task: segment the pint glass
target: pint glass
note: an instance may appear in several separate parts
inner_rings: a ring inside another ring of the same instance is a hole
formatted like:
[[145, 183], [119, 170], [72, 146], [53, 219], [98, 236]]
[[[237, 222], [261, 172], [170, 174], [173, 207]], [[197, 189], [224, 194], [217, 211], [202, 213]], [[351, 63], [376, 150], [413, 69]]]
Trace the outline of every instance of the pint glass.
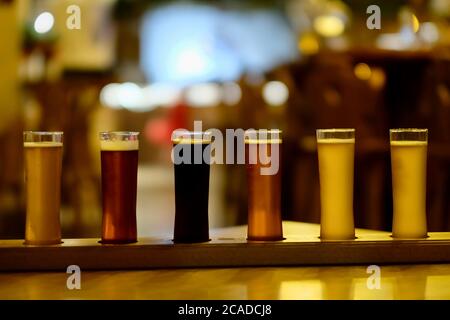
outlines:
[[137, 177], [138, 165], [138, 154], [139, 146], [138, 137], [139, 133], [135, 132], [102, 132], [100, 135], [101, 159], [102, 189], [102, 205], [103, 209], [102, 232], [102, 243], [131, 243], [137, 241], [136, 210]]
[[393, 217], [392, 236], [395, 238], [422, 238], [427, 237], [426, 206], [426, 174], [428, 129], [390, 129], [391, 162], [393, 197]]
[[209, 195], [210, 159], [210, 151], [211, 135], [206, 132], [196, 132], [181, 130], [175, 130], [172, 135], [173, 148], [172, 153], [172, 158], [174, 165], [175, 191], [175, 211], [174, 242], [181, 242], [188, 243], [209, 241], [208, 201]]
[[25, 243], [38, 245], [55, 244], [61, 243], [60, 210], [61, 177], [62, 165], [63, 132], [41, 132], [25, 131], [24, 136], [25, 177], [26, 185], [26, 220]]
[[353, 208], [354, 159], [355, 139], [355, 129], [319, 129], [316, 131], [319, 168], [320, 192], [321, 216], [321, 222], [320, 237], [324, 240], [346, 240], [355, 238]]
[[[246, 130], [245, 135], [246, 169], [247, 175], [248, 207], [248, 240], [282, 240], [283, 236], [280, 198], [281, 192], [280, 148], [282, 143], [280, 130]], [[270, 166], [273, 170], [268, 170]]]

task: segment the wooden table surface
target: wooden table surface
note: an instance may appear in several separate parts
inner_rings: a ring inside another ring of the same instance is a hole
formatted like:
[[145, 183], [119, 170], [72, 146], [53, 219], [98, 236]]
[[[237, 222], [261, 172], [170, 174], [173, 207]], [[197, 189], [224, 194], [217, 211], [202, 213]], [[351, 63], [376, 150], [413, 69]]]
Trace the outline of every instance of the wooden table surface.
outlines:
[[[430, 264], [428, 265], [405, 265], [381, 266], [381, 289], [368, 289], [367, 284], [368, 274], [365, 266], [272, 267], [181, 269], [169, 269], [130, 271], [81, 271], [81, 290], [68, 290], [65, 284], [69, 275], [64, 272], [40, 272], [0, 273], [0, 299], [450, 299], [450, 264]], [[297, 232], [318, 233], [319, 226], [308, 224], [291, 224], [285, 227], [285, 233]], [[238, 236], [245, 233], [245, 226], [212, 231], [212, 235], [229, 235]], [[360, 234], [365, 230], [358, 230]]]

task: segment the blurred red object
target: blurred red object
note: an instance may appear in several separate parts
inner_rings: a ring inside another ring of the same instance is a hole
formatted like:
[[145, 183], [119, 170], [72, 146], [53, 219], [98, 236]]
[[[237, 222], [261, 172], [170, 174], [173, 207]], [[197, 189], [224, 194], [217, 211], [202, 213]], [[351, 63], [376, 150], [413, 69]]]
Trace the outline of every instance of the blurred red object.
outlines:
[[170, 109], [166, 116], [161, 117], [152, 119], [147, 122], [144, 130], [145, 138], [150, 142], [157, 145], [166, 146], [172, 146], [171, 138], [172, 132], [177, 129], [182, 128], [186, 128], [188, 112], [188, 106], [182, 101], [178, 101], [174, 106], [170, 107]]

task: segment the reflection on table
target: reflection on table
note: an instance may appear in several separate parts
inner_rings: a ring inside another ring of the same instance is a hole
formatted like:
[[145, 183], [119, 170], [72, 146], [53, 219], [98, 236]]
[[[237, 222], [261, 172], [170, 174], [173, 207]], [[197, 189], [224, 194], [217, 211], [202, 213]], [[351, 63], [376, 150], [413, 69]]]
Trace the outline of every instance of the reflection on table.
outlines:
[[68, 275], [63, 272], [55, 273], [0, 273], [0, 299], [307, 299], [450, 299], [450, 265], [429, 265], [383, 266], [381, 270], [381, 288], [371, 290], [366, 286], [367, 279], [366, 266], [338, 267], [251, 268], [208, 269], [155, 270], [151, 271], [82, 272], [81, 281], [81, 290], [69, 290], [65, 287]]

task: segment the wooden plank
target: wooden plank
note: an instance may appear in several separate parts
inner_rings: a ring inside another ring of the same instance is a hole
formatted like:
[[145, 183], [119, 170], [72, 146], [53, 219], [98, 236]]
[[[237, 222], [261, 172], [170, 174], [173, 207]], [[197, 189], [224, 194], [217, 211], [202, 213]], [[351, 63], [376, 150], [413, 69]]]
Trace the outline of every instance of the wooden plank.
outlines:
[[275, 242], [262, 242], [248, 241], [244, 238], [245, 226], [221, 229], [212, 232], [212, 241], [198, 244], [174, 244], [170, 239], [141, 238], [137, 243], [122, 245], [102, 245], [95, 239], [65, 239], [63, 244], [48, 246], [36, 246], [24, 245], [22, 240], [0, 240], [0, 271], [64, 270], [70, 265], [75, 264], [86, 270], [142, 269], [163, 268], [210, 267], [330, 265], [365, 264], [432, 263], [450, 262], [450, 233], [430, 233], [428, 239], [416, 240], [393, 240], [388, 232], [357, 230], [358, 239], [343, 241], [321, 241], [317, 236], [318, 226], [291, 222], [284, 222], [286, 240]]

